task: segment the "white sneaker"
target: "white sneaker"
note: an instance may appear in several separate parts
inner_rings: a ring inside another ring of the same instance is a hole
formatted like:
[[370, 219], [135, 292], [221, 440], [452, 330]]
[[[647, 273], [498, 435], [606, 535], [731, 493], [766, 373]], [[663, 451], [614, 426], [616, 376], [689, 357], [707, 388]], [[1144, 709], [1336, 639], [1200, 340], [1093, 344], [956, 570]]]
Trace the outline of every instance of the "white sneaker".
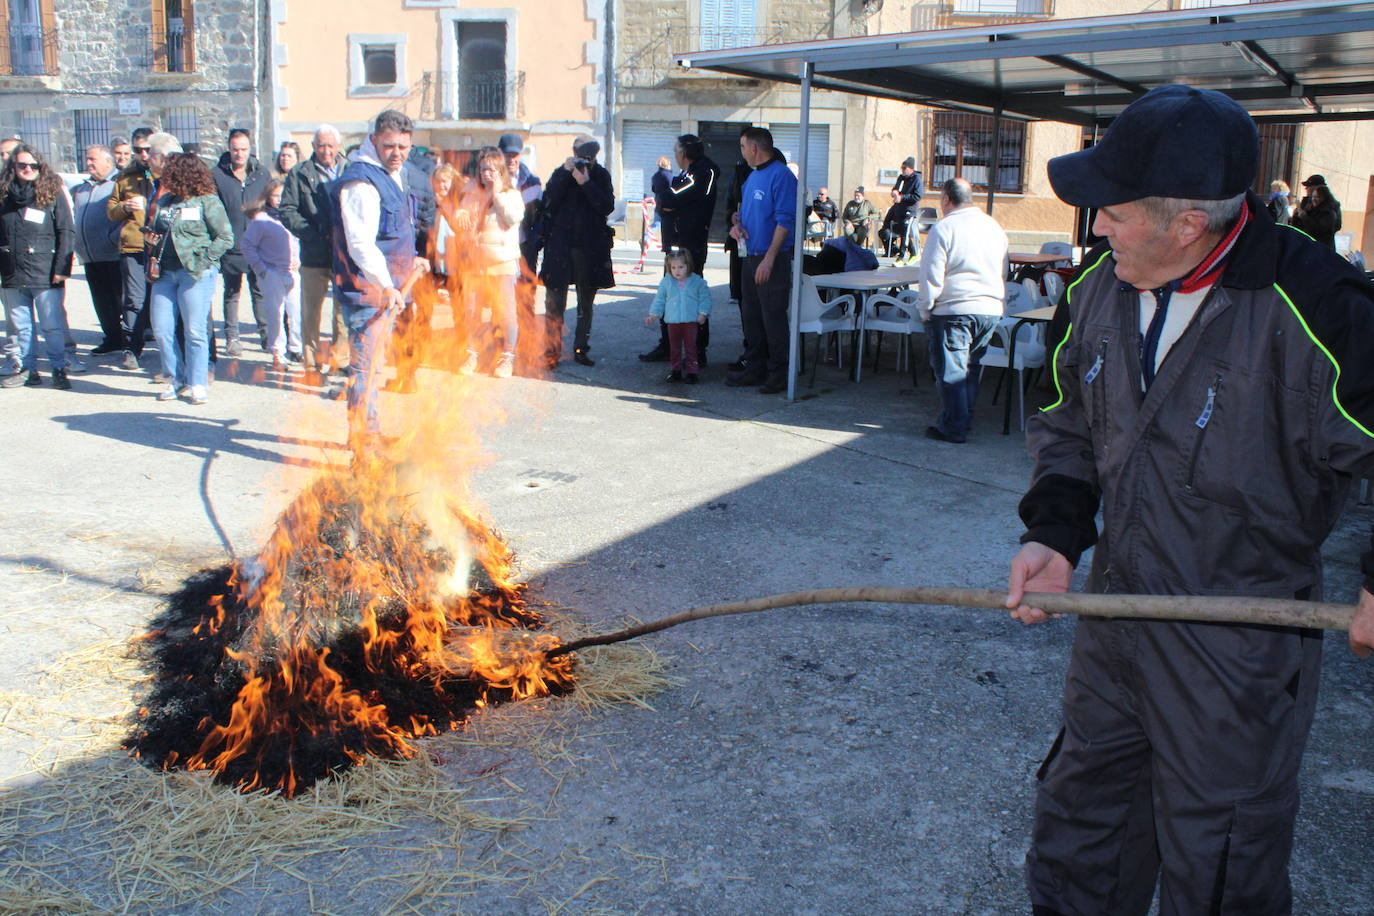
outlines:
[[510, 352], [504, 352], [501, 356], [494, 370], [493, 375], [498, 378], [510, 378], [513, 374], [513, 370], [514, 354]]
[[157, 398], [160, 401], [169, 401], [178, 398], [178, 391], [174, 383], [168, 383], [161, 392], [158, 393]]
[[80, 374], [88, 371], [88, 366], [84, 361], [69, 351], [66, 355], [66, 371], [71, 374]]
[[200, 386], [194, 386], [190, 388], [189, 398], [191, 405], [204, 405], [208, 399], [208, 393], [207, 388]]
[[475, 351], [469, 350], [467, 358], [459, 370], [459, 373], [463, 375], [470, 375], [474, 374], [477, 368], [478, 360], [478, 356]]

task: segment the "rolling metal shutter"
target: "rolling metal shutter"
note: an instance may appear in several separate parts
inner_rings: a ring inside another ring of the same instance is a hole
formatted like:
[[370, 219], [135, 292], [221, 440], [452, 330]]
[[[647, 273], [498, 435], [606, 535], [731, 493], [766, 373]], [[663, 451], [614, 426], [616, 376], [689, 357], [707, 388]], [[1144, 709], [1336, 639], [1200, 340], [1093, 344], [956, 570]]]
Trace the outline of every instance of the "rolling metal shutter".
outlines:
[[672, 157], [676, 138], [682, 133], [680, 121], [666, 121], [625, 120], [620, 147], [621, 161], [621, 171], [616, 184], [618, 195], [626, 200], [640, 200], [650, 192], [650, 179], [657, 167], [657, 159], [663, 155], [670, 159], [670, 168], [676, 173], [677, 167]]
[[[829, 124], [813, 124], [809, 126], [808, 161], [806, 185], [813, 196], [819, 187], [829, 186], [828, 174], [829, 158]], [[770, 124], [769, 129], [773, 136], [775, 147], [783, 152], [789, 162], [796, 162], [800, 157], [800, 124]]]

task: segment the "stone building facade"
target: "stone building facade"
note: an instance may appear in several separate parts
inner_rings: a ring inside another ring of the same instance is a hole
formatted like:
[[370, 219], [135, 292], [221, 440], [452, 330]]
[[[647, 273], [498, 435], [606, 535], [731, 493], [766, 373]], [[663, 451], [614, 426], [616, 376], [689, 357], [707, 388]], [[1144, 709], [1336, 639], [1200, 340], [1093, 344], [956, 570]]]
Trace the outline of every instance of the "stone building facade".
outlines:
[[128, 136], [134, 128], [145, 125], [167, 130], [208, 156], [223, 150], [230, 128], [243, 127], [264, 140], [262, 98], [267, 91], [265, 59], [269, 0], [5, 0], [0, 10], [0, 135], [20, 137], [46, 153], [62, 171], [80, 171], [85, 146]]

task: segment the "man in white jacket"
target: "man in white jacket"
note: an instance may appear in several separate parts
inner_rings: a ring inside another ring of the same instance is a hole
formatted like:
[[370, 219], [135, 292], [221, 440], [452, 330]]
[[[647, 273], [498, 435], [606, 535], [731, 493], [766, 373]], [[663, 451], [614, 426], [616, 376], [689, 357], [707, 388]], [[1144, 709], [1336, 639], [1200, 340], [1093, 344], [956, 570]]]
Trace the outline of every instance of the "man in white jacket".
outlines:
[[972, 186], [963, 178], [954, 178], [943, 183], [940, 205], [943, 216], [931, 229], [922, 255], [919, 306], [920, 319], [927, 324], [930, 359], [942, 405], [938, 422], [926, 429], [927, 438], [954, 443], [965, 443], [978, 388], [981, 358], [1003, 313], [1008, 251], [1007, 235], [992, 218], [974, 205]]

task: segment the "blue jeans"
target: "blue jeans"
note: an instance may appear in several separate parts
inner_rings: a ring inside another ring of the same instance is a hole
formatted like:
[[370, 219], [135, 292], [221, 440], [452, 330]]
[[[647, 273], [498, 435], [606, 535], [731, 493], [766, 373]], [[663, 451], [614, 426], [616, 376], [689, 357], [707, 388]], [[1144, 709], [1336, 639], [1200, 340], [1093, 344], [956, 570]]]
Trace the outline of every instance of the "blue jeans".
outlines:
[[394, 313], [367, 305], [357, 305], [345, 302], [340, 297], [335, 306], [342, 309], [349, 335], [351, 376], [348, 382], [347, 397], [350, 435], [373, 434], [380, 432], [377, 411], [377, 394], [385, 364], [386, 346], [391, 336], [395, 318]]
[[[160, 351], [164, 373], [180, 385], [204, 388], [208, 382], [209, 347], [208, 326], [213, 295], [219, 271], [213, 266], [207, 268], [197, 279], [183, 268], [165, 272], [152, 286], [150, 301], [151, 323]], [[176, 317], [180, 315], [185, 345], [185, 354], [181, 352], [176, 343]]]
[[63, 305], [63, 288], [44, 289], [26, 288], [7, 288], [0, 292], [5, 304], [7, 341], [5, 347], [6, 374], [34, 369], [36, 362], [34, 324], [35, 311], [44, 337], [47, 354], [53, 370], [66, 368], [65, 343], [66, 320]]
[[982, 356], [992, 337], [1000, 316], [992, 315], [932, 315], [927, 330], [930, 360], [941, 402], [941, 411], [936, 427], [950, 439], [961, 440], [967, 436], [973, 407], [977, 397]]

